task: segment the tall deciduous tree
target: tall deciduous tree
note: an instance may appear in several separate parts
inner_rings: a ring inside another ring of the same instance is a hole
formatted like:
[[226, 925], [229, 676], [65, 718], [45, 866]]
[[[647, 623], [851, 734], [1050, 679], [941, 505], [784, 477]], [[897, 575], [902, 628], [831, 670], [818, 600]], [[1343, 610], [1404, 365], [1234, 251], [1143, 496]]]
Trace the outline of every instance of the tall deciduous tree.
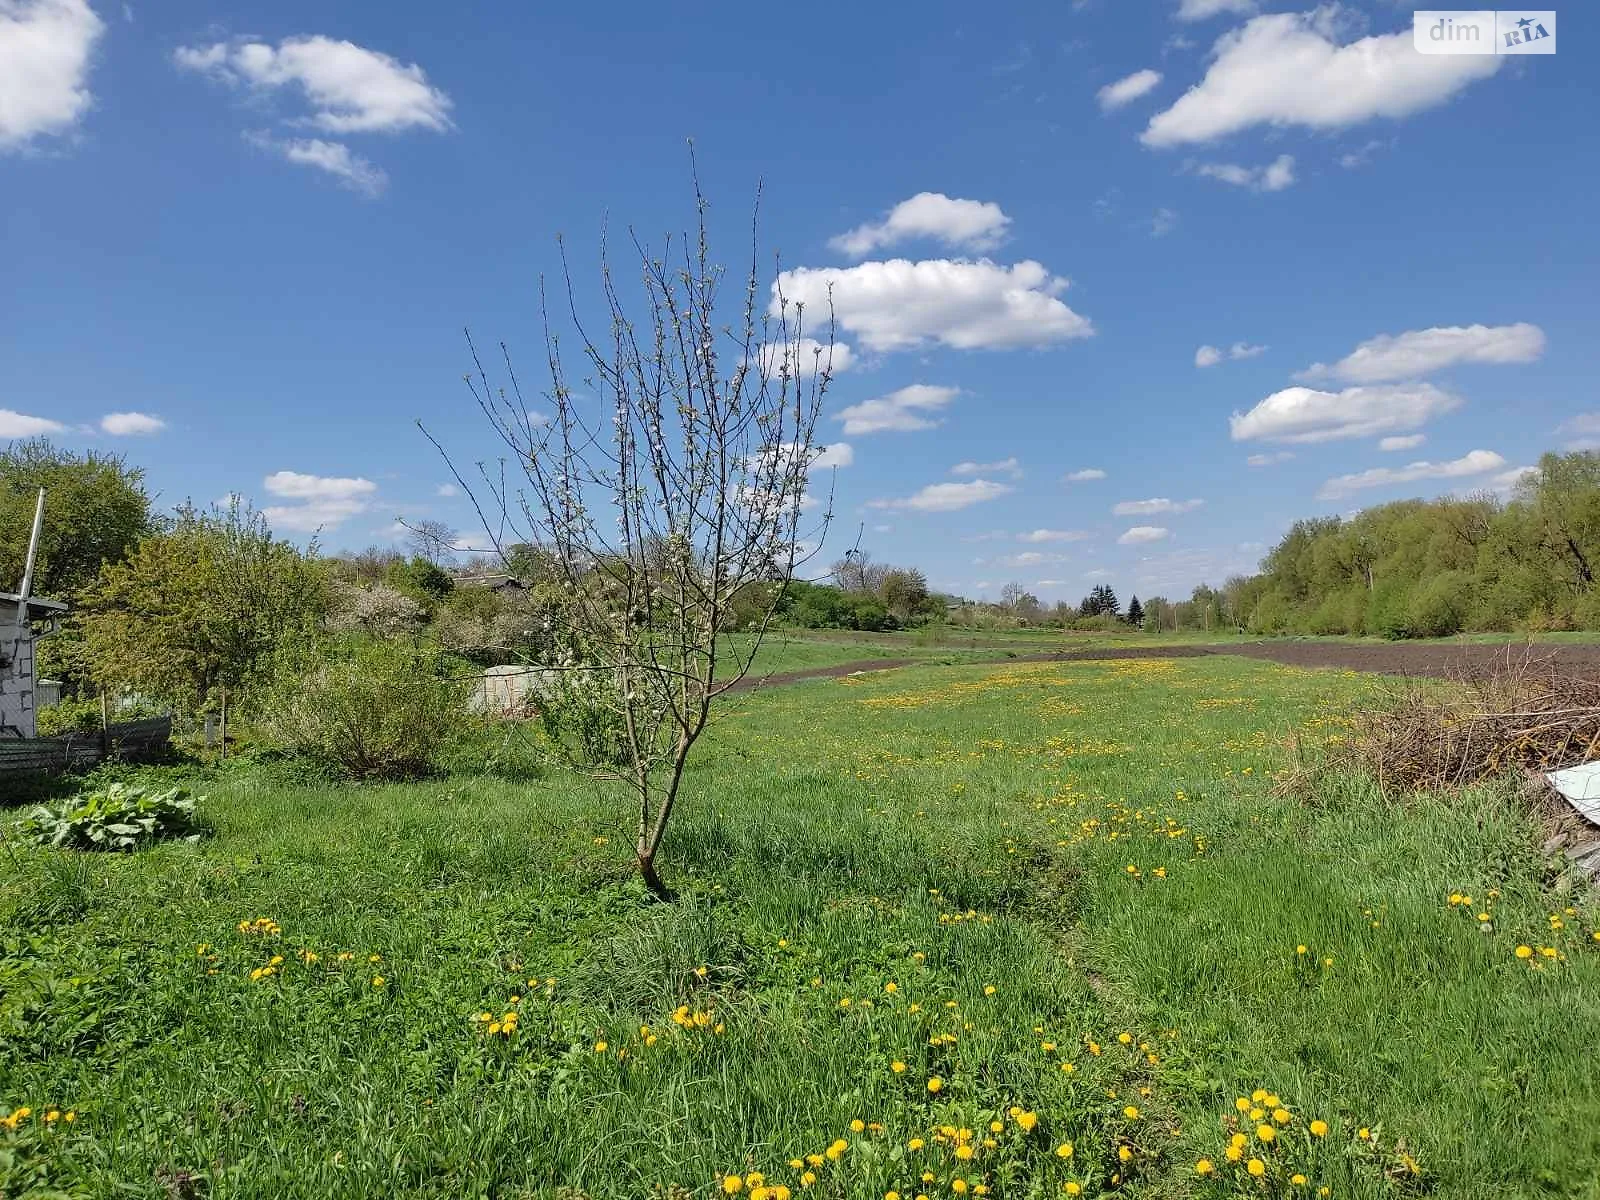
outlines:
[[[588, 377], [576, 392], [568, 382], [567, 357], [545, 314], [550, 412], [531, 406], [505, 353], [505, 387], [493, 386], [474, 349], [471, 394], [508, 456], [470, 481], [451, 464], [503, 558], [511, 543], [532, 545], [566, 601], [550, 614], [564, 656], [549, 663], [558, 694], [550, 707], [579, 702], [584, 712], [560, 741], [574, 766], [628, 785], [637, 818], [634, 850], [643, 883], [658, 896], [668, 896], [657, 861], [681, 787], [688, 756], [708, 721], [712, 701], [746, 673], [792, 575], [821, 531], [801, 529], [818, 412], [830, 378], [832, 337], [813, 355], [802, 335], [805, 314], [775, 291], [767, 314], [756, 255], [728, 312], [718, 297], [724, 270], [711, 259], [704, 199], [696, 186], [697, 230], [654, 251], [634, 239], [644, 295], [637, 316], [621, 296], [608, 255], [602, 254], [604, 326], [588, 327], [571, 311]], [[724, 637], [730, 611], [755, 599], [738, 641]]]
[[95, 579], [104, 563], [119, 561], [152, 527], [149, 500], [143, 485], [143, 471], [129, 466], [120, 457], [90, 452], [81, 456], [56, 448], [45, 438], [14, 442], [0, 451], [0, 591], [15, 589], [23, 572], [38, 489], [47, 489], [47, 501], [34, 583], [35, 595], [70, 599]]
[[80, 618], [90, 668], [102, 685], [129, 688], [165, 700], [183, 712], [203, 708], [217, 688], [242, 689], [257, 683], [284, 642], [314, 626], [327, 606], [327, 574], [314, 557], [273, 536], [261, 515], [237, 503], [207, 512], [185, 505], [169, 530], [146, 537], [125, 561], [105, 565], [97, 582], [83, 594]]

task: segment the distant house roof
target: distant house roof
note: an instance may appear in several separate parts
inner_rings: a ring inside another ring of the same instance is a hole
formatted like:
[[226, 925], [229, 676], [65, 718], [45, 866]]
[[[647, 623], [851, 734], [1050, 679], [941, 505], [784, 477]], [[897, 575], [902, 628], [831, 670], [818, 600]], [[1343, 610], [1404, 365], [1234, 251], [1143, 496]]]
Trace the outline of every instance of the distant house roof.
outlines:
[[[53, 613], [64, 613], [71, 607], [65, 602], [44, 599], [37, 597], [30, 597], [27, 603], [30, 611], [37, 609]], [[0, 604], [17, 605], [21, 599], [20, 595], [15, 593], [0, 592]]]
[[511, 575], [500, 574], [477, 575], [458, 577], [457, 584], [465, 586], [476, 586], [498, 591], [505, 590], [524, 590], [526, 585], [522, 581]]

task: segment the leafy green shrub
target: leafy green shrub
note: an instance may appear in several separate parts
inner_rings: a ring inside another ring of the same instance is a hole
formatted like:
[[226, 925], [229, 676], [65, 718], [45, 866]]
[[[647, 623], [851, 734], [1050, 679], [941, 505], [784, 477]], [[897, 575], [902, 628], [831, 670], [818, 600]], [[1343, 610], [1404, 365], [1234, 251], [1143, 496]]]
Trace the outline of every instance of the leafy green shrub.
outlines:
[[[39, 710], [37, 716], [37, 734], [41, 737], [52, 737], [66, 734], [99, 733], [102, 723], [102, 709], [99, 697], [86, 697], [79, 699], [68, 699]], [[148, 698], [124, 697], [112, 702], [108, 715], [111, 722], [127, 722], [166, 716], [171, 711], [169, 706]]]
[[37, 735], [41, 737], [54, 737], [67, 734], [99, 732], [103, 718], [97, 697], [77, 700], [65, 700], [53, 705], [39, 709], [37, 713]]
[[1471, 577], [1464, 572], [1448, 571], [1435, 576], [1413, 589], [1408, 606], [1408, 630], [1412, 637], [1435, 637], [1452, 636], [1463, 629], [1473, 598]]
[[1275, 592], [1269, 592], [1260, 598], [1248, 618], [1248, 626], [1251, 632], [1275, 635], [1287, 632], [1291, 615], [1291, 606], [1283, 596]]
[[449, 677], [447, 664], [436, 651], [392, 642], [366, 641], [343, 648], [326, 648], [321, 656], [284, 664], [263, 707], [261, 726], [267, 737], [281, 748], [327, 766], [345, 778], [362, 780], [414, 778], [431, 772], [438, 752], [462, 721], [467, 684]]
[[1402, 582], [1381, 583], [1370, 593], [1367, 607], [1366, 628], [1370, 632], [1391, 640], [1398, 640], [1412, 636], [1411, 631], [1408, 590]]
[[1074, 618], [1069, 625], [1073, 631], [1113, 633], [1126, 630], [1127, 626], [1115, 615], [1108, 613], [1102, 613], [1091, 616], [1082, 616]]
[[197, 802], [183, 787], [159, 792], [141, 785], [114, 783], [104, 788], [84, 793], [52, 805], [37, 805], [17, 826], [22, 835], [39, 844], [71, 849], [131, 851], [160, 840], [198, 841], [205, 830], [195, 811]]
[[1363, 586], [1359, 591], [1349, 590], [1336, 592], [1327, 596], [1306, 620], [1306, 631], [1315, 635], [1334, 635], [1357, 634], [1363, 633], [1367, 603], [1367, 591]]
[[609, 672], [585, 670], [559, 670], [549, 672], [541, 682], [536, 703], [538, 715], [547, 737], [559, 755], [575, 761], [620, 766], [628, 761], [623, 700]]
[[1587, 631], [1600, 631], [1600, 589], [1591, 588], [1576, 599], [1573, 607], [1574, 623], [1577, 628]]

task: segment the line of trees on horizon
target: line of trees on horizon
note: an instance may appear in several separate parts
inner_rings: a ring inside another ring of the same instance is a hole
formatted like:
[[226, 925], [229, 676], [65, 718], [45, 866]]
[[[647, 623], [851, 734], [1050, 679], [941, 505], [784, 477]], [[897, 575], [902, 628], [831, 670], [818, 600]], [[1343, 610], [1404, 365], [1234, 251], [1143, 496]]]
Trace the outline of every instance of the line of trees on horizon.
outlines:
[[792, 584], [801, 600], [784, 611], [796, 625], [879, 629], [939, 620], [965, 625], [1112, 629], [1132, 626], [1149, 632], [1236, 632], [1269, 635], [1344, 635], [1407, 638], [1450, 636], [1461, 632], [1533, 632], [1600, 629], [1600, 452], [1546, 453], [1506, 498], [1491, 492], [1391, 502], [1348, 515], [1298, 520], [1263, 559], [1258, 573], [1231, 576], [1218, 587], [1202, 582], [1184, 599], [1132, 597], [1125, 613], [1110, 585], [1098, 585], [1076, 606], [1063, 602], [1048, 607], [1019, 583], [1007, 583], [997, 604], [932, 592], [911, 613], [864, 621], [853, 613], [847, 598], [871, 593], [870, 582], [907, 569], [875, 567], [865, 555], [836, 564], [832, 585]]

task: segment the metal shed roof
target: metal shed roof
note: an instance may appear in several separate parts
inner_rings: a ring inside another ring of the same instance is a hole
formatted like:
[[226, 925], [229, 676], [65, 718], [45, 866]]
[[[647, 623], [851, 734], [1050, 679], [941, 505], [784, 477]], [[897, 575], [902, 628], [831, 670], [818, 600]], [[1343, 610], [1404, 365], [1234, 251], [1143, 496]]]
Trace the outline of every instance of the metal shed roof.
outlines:
[[[66, 612], [70, 607], [67, 603], [35, 597], [30, 597], [27, 602], [29, 610], [38, 609], [56, 612]], [[16, 593], [0, 592], [0, 603], [18, 604], [22, 598]]]

